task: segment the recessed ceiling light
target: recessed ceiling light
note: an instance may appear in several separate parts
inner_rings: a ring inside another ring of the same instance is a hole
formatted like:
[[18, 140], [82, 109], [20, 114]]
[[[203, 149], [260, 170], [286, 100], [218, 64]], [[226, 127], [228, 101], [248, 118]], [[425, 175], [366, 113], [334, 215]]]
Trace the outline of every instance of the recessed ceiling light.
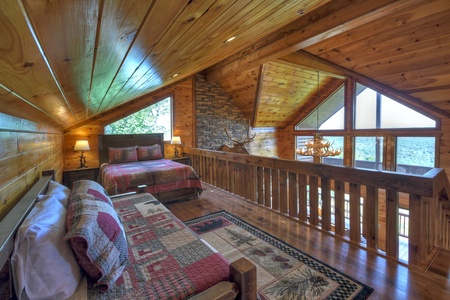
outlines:
[[178, 76], [179, 74], [177, 72], [175, 75], [174, 73], [171, 77], [173, 78]]
[[236, 38], [236, 36], [232, 36], [234, 37], [231, 37], [224, 41], [224, 43], [226, 43], [230, 42]]

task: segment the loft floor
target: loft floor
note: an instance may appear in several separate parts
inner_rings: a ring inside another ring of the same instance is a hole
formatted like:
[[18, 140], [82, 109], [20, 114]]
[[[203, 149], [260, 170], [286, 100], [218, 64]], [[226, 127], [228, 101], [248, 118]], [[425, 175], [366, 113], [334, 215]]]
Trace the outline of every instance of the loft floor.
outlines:
[[350, 276], [372, 287], [374, 291], [369, 299], [450, 299], [450, 251], [441, 250], [427, 270], [423, 271], [411, 268], [382, 256], [374, 252], [368, 251], [344, 240], [306, 225], [256, 204], [204, 183], [204, 191], [199, 199], [165, 204], [180, 220], [184, 221], [222, 210], [226, 210], [265, 231], [277, 237], [293, 246]]

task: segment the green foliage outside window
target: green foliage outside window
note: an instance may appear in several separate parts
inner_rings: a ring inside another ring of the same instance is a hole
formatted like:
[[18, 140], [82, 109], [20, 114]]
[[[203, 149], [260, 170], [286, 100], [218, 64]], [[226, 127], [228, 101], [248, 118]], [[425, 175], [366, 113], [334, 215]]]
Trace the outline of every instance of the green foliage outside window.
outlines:
[[104, 127], [105, 134], [128, 134], [159, 133], [163, 132], [165, 140], [170, 140], [172, 135], [171, 128], [171, 98], [169, 97], [150, 106], [124, 118], [108, 125]]

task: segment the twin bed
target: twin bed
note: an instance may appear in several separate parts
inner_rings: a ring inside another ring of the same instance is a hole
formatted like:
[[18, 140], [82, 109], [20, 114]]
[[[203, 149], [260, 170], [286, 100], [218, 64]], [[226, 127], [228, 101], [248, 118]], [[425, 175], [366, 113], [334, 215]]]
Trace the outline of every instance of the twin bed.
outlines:
[[[201, 181], [191, 167], [162, 158], [164, 153], [164, 143], [162, 134], [144, 135], [99, 135], [99, 153], [101, 168], [99, 183], [92, 181], [76, 181], [71, 190], [53, 181], [53, 171], [45, 171], [39, 180], [0, 223], [0, 270], [9, 262], [15, 274], [13, 282], [20, 298], [28, 285], [31, 294], [27, 297], [57, 294], [57, 298], [85, 299], [234, 299], [256, 299], [256, 271], [253, 264], [243, 258], [231, 263], [177, 219], [161, 202], [198, 196], [202, 189]], [[157, 171], [149, 173], [144, 168], [148, 163]], [[111, 148], [120, 149], [112, 154]], [[31, 291], [32, 286], [38, 290]]]

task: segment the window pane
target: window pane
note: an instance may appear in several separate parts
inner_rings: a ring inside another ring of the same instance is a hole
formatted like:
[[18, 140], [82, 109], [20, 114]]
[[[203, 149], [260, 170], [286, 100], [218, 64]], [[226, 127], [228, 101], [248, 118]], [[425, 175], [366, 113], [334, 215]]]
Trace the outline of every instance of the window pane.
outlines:
[[344, 138], [341, 136], [326, 136], [323, 138], [331, 142], [332, 142], [332, 148], [335, 149], [340, 149], [343, 151], [337, 156], [323, 157], [321, 161], [325, 164], [336, 165], [344, 165], [343, 160]]
[[435, 166], [435, 137], [397, 137], [397, 164], [396, 168], [397, 172], [407, 173], [421, 175], [425, 174]]
[[383, 148], [383, 137], [355, 137], [355, 167], [369, 169], [382, 170]]
[[420, 113], [401, 104], [385, 96], [382, 96], [381, 109], [381, 124], [380, 128], [436, 128], [436, 121], [433, 120]]
[[356, 86], [357, 92], [355, 114], [355, 129], [378, 129], [401, 128], [436, 128], [436, 121], [394, 100], [358, 83]]
[[155, 133], [164, 133], [164, 140], [170, 140], [172, 136], [171, 103], [171, 96], [135, 113], [104, 127], [105, 134], [126, 134]]
[[[296, 149], [303, 148], [306, 141], [307, 141], [313, 138], [313, 136], [296, 136]], [[296, 152], [296, 160], [302, 161], [313, 162], [313, 157], [311, 156], [306, 156], [298, 155]]]
[[376, 115], [377, 107], [376, 92], [357, 83], [357, 90], [362, 90], [362, 92], [358, 93], [356, 99], [355, 125], [355, 129], [373, 129], [377, 128], [376, 123]]
[[308, 116], [299, 123], [297, 124], [296, 129], [299, 130], [315, 130], [319, 129], [324, 130], [340, 130], [344, 129], [344, 86], [342, 86], [337, 90], [324, 102]]

